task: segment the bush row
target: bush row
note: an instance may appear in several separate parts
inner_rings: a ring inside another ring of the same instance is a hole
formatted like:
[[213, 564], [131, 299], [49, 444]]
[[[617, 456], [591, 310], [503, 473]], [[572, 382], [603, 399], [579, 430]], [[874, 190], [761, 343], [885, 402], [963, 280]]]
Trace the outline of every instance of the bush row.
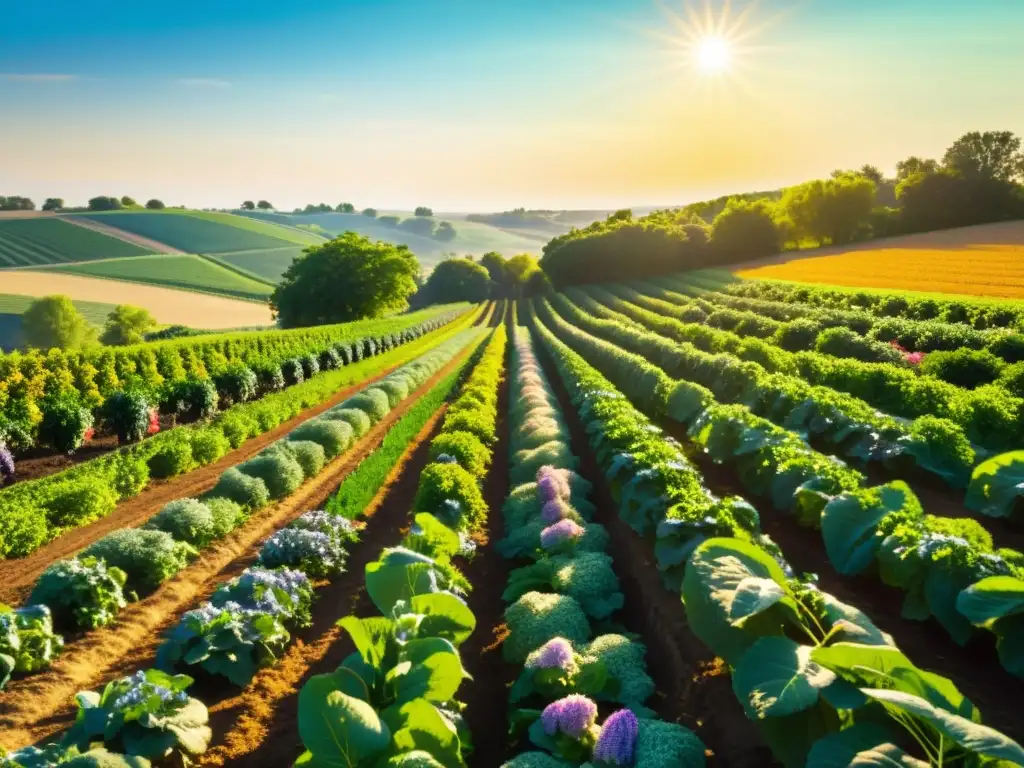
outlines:
[[835, 452], [857, 462], [880, 461], [895, 469], [902, 465], [916, 465], [957, 488], [966, 488], [978, 456], [960, 427], [949, 420], [924, 415], [911, 423], [883, 415], [862, 401], [829, 388], [810, 385], [796, 377], [768, 371], [762, 364], [726, 353], [710, 354], [690, 344], [673, 342], [675, 322], [629, 304], [609, 294], [593, 293], [605, 302], [601, 304], [587, 294], [574, 292], [575, 306], [564, 296], [552, 299], [552, 306], [570, 322], [627, 350], [644, 356], [673, 378], [689, 380], [708, 388], [720, 402], [740, 403], [773, 422], [808, 437], [819, 439]]
[[[169, 502], [142, 527], [116, 530], [89, 546], [77, 557], [51, 565], [36, 583], [27, 606], [13, 615], [44, 615], [46, 632], [34, 625], [0, 638], [0, 654], [23, 647], [25, 638], [34, 638], [30, 648], [38, 646], [38, 637], [53, 637], [52, 645], [62, 644], [54, 630], [95, 628], [110, 623], [127, 601], [151, 592], [197, 557], [200, 550], [246, 521], [252, 512], [293, 493], [303, 481], [317, 475], [328, 461], [349, 448], [364, 432], [356, 434], [351, 426], [351, 411], [362, 410], [369, 429], [480, 334], [478, 329], [464, 330], [332, 410], [302, 425], [255, 457], [225, 472], [213, 489], [199, 499], [182, 499]], [[275, 659], [274, 650], [287, 642], [287, 631], [256, 614], [204, 607], [183, 617], [163, 654], [170, 666], [187, 657], [211, 672], [224, 674], [234, 682], [251, 677], [262, 662]], [[344, 562], [343, 549], [354, 537], [354, 528], [344, 519], [325, 513], [310, 513], [270, 538], [261, 551], [259, 565], [267, 568], [292, 567], [319, 577], [337, 572]], [[242, 647], [233, 645], [221, 656], [214, 652], [212, 639], [222, 630], [236, 627], [249, 621], [255, 636], [240, 631]], [[33, 649], [13, 670], [28, 673], [46, 666]], [[406, 395], [389, 401], [384, 382], [402, 386]], [[239, 652], [246, 647], [252, 652], [251, 657]], [[197, 644], [211, 653], [202, 655]]]
[[995, 328], [1011, 328], [1024, 331], [1024, 310], [1017, 301], [926, 297], [906, 292], [873, 290], [754, 280], [737, 280], [718, 273], [697, 273], [707, 279], [716, 280], [719, 289], [731, 295], [803, 304], [820, 307], [861, 310], [883, 317], [905, 318], [915, 320], [938, 320], [948, 323], [962, 323], [978, 329]]
[[[386, 549], [365, 570], [366, 590], [380, 616], [369, 618], [347, 617], [339, 623], [349, 634], [356, 649], [333, 674], [315, 676], [304, 684], [299, 696], [299, 735], [307, 751], [299, 761], [320, 765], [388, 765], [463, 766], [470, 735], [460, 714], [466, 706], [455, 698], [467, 674], [458, 649], [476, 628], [476, 618], [463, 597], [472, 587], [453, 564], [455, 556], [472, 557], [476, 549], [467, 532], [486, 521], [487, 508], [480, 495], [477, 476], [450, 456], [432, 453], [435, 460], [424, 469], [414, 505], [414, 524], [400, 546]], [[496, 329], [451, 409], [468, 401], [493, 411], [505, 343], [505, 328]], [[443, 483], [433, 469], [453, 467], [465, 474], [465, 482]], [[485, 453], [476, 453], [466, 466], [487, 466], [493, 446], [493, 437], [483, 445]], [[324, 711], [339, 711], [339, 718], [325, 723]], [[345, 682], [352, 674], [366, 684], [354, 687]]]
[[[1018, 762], [1024, 755], [1020, 745], [982, 724], [980, 714], [949, 680], [917, 668], [865, 614], [819, 589], [812, 578], [796, 578], [777, 546], [761, 533], [758, 512], [742, 499], [727, 499], [700, 505], [676, 491], [677, 478], [688, 466], [678, 443], [664, 439], [657, 428], [587, 361], [594, 360], [648, 401], [654, 398], [641, 392], [658, 379], [644, 372], [649, 366], [641, 357], [622, 353], [607, 343], [565, 335], [569, 345], [536, 320], [533, 325], [552, 354], [596, 449], [599, 463], [612, 480], [613, 494], [625, 509], [647, 501], [657, 522], [655, 553], [667, 585], [682, 592], [689, 626], [697, 636], [730, 666], [733, 688], [749, 717], [758, 723], [767, 742], [783, 765], [814, 768], [872, 760], [879, 750], [907, 763], [916, 759], [981, 761], [999, 758]], [[789, 476], [789, 463], [775, 464], [752, 473], [759, 483], [771, 485], [776, 507], [794, 509], [819, 487], [815, 472], [802, 483]], [[698, 425], [712, 399], [706, 389], [683, 383], [692, 390], [689, 423]], [[700, 443], [718, 452], [736, 444], [711, 438], [705, 424], [694, 429]], [[805, 691], [796, 701], [780, 695], [782, 689]], [[773, 595], [770, 599], [751, 598], [751, 591]], [[779, 445], [788, 451], [795, 445], [786, 437]], [[832, 480], [826, 471], [823, 487]], [[886, 491], [882, 488], [852, 494]]]
[[339, 367], [418, 337], [454, 313], [466, 310], [464, 305], [440, 307], [391, 318], [297, 330], [215, 335], [127, 347], [71, 352], [58, 349], [0, 354], [0, 440], [17, 452], [31, 447], [38, 439], [60, 451], [74, 450], [78, 445], [52, 442], [53, 431], [40, 429], [48, 412], [64, 403], [102, 414], [104, 404], [116, 393], [141, 393], [153, 407], [159, 403], [172, 412], [182, 402], [193, 408], [188, 382], [211, 381], [225, 401], [234, 401], [256, 385], [268, 392], [284, 383], [296, 384], [324, 367]]
[[[534, 561], [511, 572], [505, 594], [508, 634], [502, 646], [505, 659], [521, 670], [510, 692], [510, 722], [527, 729], [529, 748], [505, 764], [505, 768], [540, 768], [544, 766], [579, 766], [588, 759], [599, 765], [641, 766], [704, 765], [704, 744], [684, 726], [657, 720], [644, 703], [655, 693], [655, 683], [646, 670], [644, 643], [613, 631], [597, 634], [592, 623], [605, 621], [625, 604], [607, 549], [610, 540], [606, 529], [592, 520], [596, 507], [587, 499], [592, 484], [576, 473], [577, 461], [570, 449], [569, 434], [555, 397], [534, 354], [528, 331], [517, 327], [512, 365], [515, 375], [510, 389], [510, 466], [514, 483], [504, 505], [506, 536], [498, 545], [503, 556]], [[597, 724], [599, 704], [613, 711]]]
[[[815, 352], [792, 353], [764, 340], [749, 338], [682, 319], [683, 315], [672, 303], [641, 295], [622, 287], [608, 286], [617, 310], [643, 324], [669, 334], [677, 341], [691, 344], [706, 352], [730, 354], [743, 360], [757, 362], [769, 371], [797, 377], [809, 383], [846, 393], [891, 416], [913, 419], [923, 416], [934, 416], [951, 421], [960, 427], [971, 442], [997, 451], [1010, 449], [1024, 442], [1024, 398], [1016, 397], [1003, 388], [992, 385], [969, 390], [893, 365], [838, 358]], [[608, 294], [593, 289], [588, 295], [601, 298], [605, 305]]]
[[[113, 510], [119, 500], [133, 496], [146, 487], [152, 477], [170, 477], [213, 462], [251, 437], [265, 433], [333, 395], [344, 384], [362, 378], [395, 362], [394, 357], [377, 357], [374, 361], [342, 370], [335, 370], [257, 401], [233, 406], [203, 426], [180, 427], [157, 434], [141, 443], [75, 466], [61, 473], [0, 489], [0, 556], [6, 558], [26, 556], [67, 529], [82, 525], [105, 516]], [[417, 336], [452, 318], [445, 315], [430, 321], [415, 332]], [[401, 357], [417, 353], [422, 345], [435, 342], [430, 338], [412, 345]]]

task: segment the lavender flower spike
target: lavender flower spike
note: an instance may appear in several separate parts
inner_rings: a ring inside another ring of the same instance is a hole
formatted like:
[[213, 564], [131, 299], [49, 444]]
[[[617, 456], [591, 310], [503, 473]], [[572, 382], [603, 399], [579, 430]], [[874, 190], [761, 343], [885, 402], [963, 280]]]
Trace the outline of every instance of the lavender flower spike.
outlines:
[[574, 651], [568, 640], [557, 637], [550, 640], [543, 646], [529, 656], [526, 662], [527, 667], [533, 669], [551, 669], [556, 668], [566, 671], [574, 665]]
[[594, 760], [617, 766], [629, 766], [633, 764], [634, 751], [638, 733], [638, 721], [634, 713], [628, 709], [622, 709], [609, 716], [602, 726], [593, 753]]
[[575, 540], [581, 537], [584, 533], [584, 528], [571, 519], [564, 519], [542, 530], [540, 537], [541, 547], [546, 550], [550, 550], [569, 540]]
[[541, 518], [545, 523], [552, 524], [557, 522], [568, 516], [573, 509], [561, 499], [557, 499], [543, 504], [541, 514]]
[[547, 706], [542, 712], [541, 719], [545, 731], [550, 737], [560, 732], [574, 739], [578, 739], [585, 735], [596, 720], [597, 714], [597, 706], [592, 700], [585, 696], [577, 694], [571, 694]]

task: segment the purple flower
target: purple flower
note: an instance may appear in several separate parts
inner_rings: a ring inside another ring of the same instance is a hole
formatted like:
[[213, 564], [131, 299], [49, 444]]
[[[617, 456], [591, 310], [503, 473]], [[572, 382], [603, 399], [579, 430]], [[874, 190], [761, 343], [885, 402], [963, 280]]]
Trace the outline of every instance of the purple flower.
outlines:
[[536, 480], [539, 484], [545, 480], [552, 485], [555, 490], [554, 495], [558, 498], [569, 499], [571, 491], [568, 480], [564, 471], [561, 471], [550, 465], [544, 465], [537, 471]]
[[559, 487], [555, 478], [549, 475], [545, 475], [538, 480], [537, 484], [541, 502], [546, 503], [559, 499]]
[[574, 651], [569, 641], [563, 638], [557, 637], [549, 641], [543, 646], [529, 656], [526, 662], [526, 667], [532, 669], [552, 669], [556, 668], [567, 671], [574, 665]]
[[14, 477], [15, 471], [15, 465], [12, 453], [9, 450], [4, 443], [0, 442], [0, 483]]
[[544, 522], [549, 524], [553, 524], [567, 517], [571, 511], [571, 507], [563, 501], [559, 500], [549, 501], [542, 506], [541, 517]]
[[540, 541], [543, 549], [549, 550], [569, 540], [576, 540], [584, 534], [584, 528], [571, 519], [564, 519], [549, 526], [542, 531], [540, 535]]
[[571, 694], [547, 706], [542, 712], [541, 719], [546, 734], [553, 737], [558, 731], [574, 739], [580, 739], [596, 721], [597, 713], [597, 705], [587, 697], [579, 694]]
[[609, 716], [602, 726], [593, 753], [594, 760], [618, 766], [628, 766], [633, 764], [634, 751], [638, 733], [638, 721], [634, 713], [628, 709], [622, 709]]

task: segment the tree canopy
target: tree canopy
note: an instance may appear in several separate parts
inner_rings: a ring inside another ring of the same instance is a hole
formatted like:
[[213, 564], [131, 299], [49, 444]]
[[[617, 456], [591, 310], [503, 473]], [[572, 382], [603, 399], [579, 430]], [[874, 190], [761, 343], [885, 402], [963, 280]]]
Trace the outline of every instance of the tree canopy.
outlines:
[[166, 208], [165, 204], [161, 200], [153, 198], [147, 201], [145, 205], [146, 208], [152, 210], [161, 210]]
[[242, 210], [254, 210], [256, 206], [254, 202], [250, 200], [245, 200], [241, 205]]
[[61, 198], [47, 198], [42, 207], [42, 211], [56, 211], [62, 209], [64, 206], [64, 200]]
[[270, 210], [274, 207], [269, 201], [265, 200], [261, 200], [257, 202], [256, 207], [261, 210]]
[[106, 345], [125, 345], [144, 342], [146, 334], [156, 329], [158, 323], [146, 309], [129, 305], [118, 305], [108, 315], [104, 329], [100, 337], [100, 342]]
[[122, 197], [120, 201], [122, 206], [126, 208], [130, 208], [137, 207], [138, 203], [131, 197], [126, 195]]
[[992, 131], [983, 133], [975, 131], [968, 133], [961, 137], [947, 150], [943, 159], [943, 166], [970, 181], [995, 179], [1004, 182], [1013, 182], [1024, 174], [1024, 156], [1021, 152], [1021, 139], [1009, 131]]
[[283, 328], [347, 322], [363, 318], [376, 317], [407, 308], [409, 298], [416, 289], [415, 277], [419, 270], [418, 262], [406, 246], [373, 241], [354, 232], [348, 232], [324, 244], [309, 248], [292, 262], [270, 299], [270, 304]]
[[433, 217], [433, 212], [431, 208], [424, 206], [419, 206], [414, 210], [414, 215], [418, 217]]
[[793, 224], [796, 236], [835, 244], [852, 242], [866, 225], [874, 205], [877, 184], [868, 175], [854, 172], [840, 172], [829, 179], [812, 181], [787, 189], [780, 203], [781, 210]]
[[22, 328], [25, 341], [28, 346], [44, 349], [48, 349], [56, 347], [64, 349], [78, 349], [95, 341], [95, 330], [78, 311], [69, 297], [62, 295], [52, 295], [35, 300], [22, 315]]
[[94, 211], [99, 211], [118, 210], [123, 207], [120, 199], [110, 196], [98, 196], [88, 200], [88, 209]]
[[0, 210], [4, 211], [19, 210], [35, 210], [35, 204], [30, 198], [19, 196], [0, 196]]
[[375, 208], [369, 207], [362, 210], [362, 215], [366, 216], [370, 218], [376, 218], [379, 212]]
[[774, 254], [780, 251], [782, 245], [780, 231], [776, 223], [773, 206], [770, 202], [762, 200], [749, 201], [737, 200], [730, 202], [714, 220], [711, 229], [711, 247], [723, 261], [741, 261]]
[[336, 211], [342, 213], [355, 213], [356, 210], [354, 205], [351, 203], [345, 202], [337, 205]]
[[465, 301], [472, 302], [480, 302], [489, 298], [491, 290], [489, 272], [485, 267], [466, 258], [451, 258], [439, 263], [430, 274], [423, 287], [417, 295], [416, 305], [441, 304]]

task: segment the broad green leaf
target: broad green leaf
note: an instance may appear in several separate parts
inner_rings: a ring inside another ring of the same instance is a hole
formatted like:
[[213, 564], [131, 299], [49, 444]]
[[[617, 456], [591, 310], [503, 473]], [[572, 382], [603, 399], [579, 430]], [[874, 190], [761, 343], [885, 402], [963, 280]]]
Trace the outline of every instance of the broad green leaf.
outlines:
[[786, 594], [784, 587], [777, 582], [769, 578], [747, 577], [738, 584], [729, 607], [729, 621], [735, 625], [740, 625], [749, 617], [763, 612], [784, 598]]
[[413, 530], [406, 539], [410, 549], [434, 558], [451, 557], [458, 553], [460, 549], [460, 544], [458, 534], [443, 524], [433, 515], [429, 513], [418, 513], [415, 517], [415, 524]]
[[449, 641], [439, 638], [412, 640], [406, 645], [401, 663], [388, 673], [388, 677], [396, 686], [396, 700], [400, 704], [419, 697], [438, 704], [452, 699], [464, 679], [468, 678], [457, 650]]
[[824, 592], [820, 593], [823, 600], [825, 614], [834, 625], [839, 624], [843, 629], [834, 636], [838, 640], [869, 645], [895, 645], [891, 636], [878, 628], [867, 615], [857, 608], [839, 600], [829, 593]]
[[830, 734], [816, 741], [809, 754], [805, 768], [928, 768], [929, 763], [910, 756], [894, 744], [895, 740], [888, 730], [874, 723], [858, 723], [837, 733]]
[[393, 622], [387, 618], [379, 617], [364, 619], [353, 616], [347, 616], [336, 623], [348, 633], [361, 657], [369, 664], [375, 667], [380, 667], [385, 654], [387, 640], [393, 631]]
[[333, 675], [317, 675], [309, 679], [299, 692], [299, 734], [303, 744], [315, 757], [317, 765], [348, 768], [385, 751], [391, 742], [391, 733], [369, 704], [340, 692], [334, 687]]
[[997, 637], [997, 648], [1000, 661], [1003, 667], [1012, 674], [1018, 677], [1024, 678], [1024, 614], [1017, 614], [998, 620], [992, 628]]
[[875, 534], [879, 522], [890, 513], [902, 509], [909, 504], [917, 504], [916, 498], [903, 481], [896, 481], [887, 485], [841, 494], [827, 503], [821, 513], [821, 529], [827, 555], [835, 568], [844, 575], [854, 575], [864, 570], [873, 561], [881, 542]]
[[971, 510], [995, 517], [1009, 517], [1013, 512], [1019, 498], [1024, 495], [1024, 451], [1015, 451], [996, 456], [981, 463], [974, 469], [964, 504]]
[[865, 689], [864, 693], [873, 699], [882, 703], [888, 708], [896, 709], [924, 720], [944, 736], [951, 739], [966, 749], [981, 755], [1010, 761], [1016, 764], [1024, 765], [1024, 749], [1016, 742], [994, 729], [934, 706], [923, 698], [900, 691], [881, 689]]
[[401, 600], [408, 601], [415, 595], [439, 591], [434, 560], [425, 555], [402, 548], [387, 549], [378, 560], [367, 564], [365, 570], [365, 578], [367, 590], [377, 609], [384, 617], [390, 617], [396, 603]]
[[812, 660], [812, 647], [798, 644], [786, 637], [766, 637], [757, 641], [742, 657], [733, 672], [733, 688], [751, 718], [757, 720], [788, 715], [811, 708], [818, 702], [820, 690], [834, 682], [836, 674]]
[[955, 642], [962, 646], [966, 644], [974, 632], [973, 626], [957, 609], [957, 602], [959, 595], [965, 586], [964, 579], [958, 572], [942, 567], [933, 566], [928, 569], [924, 584], [924, 594], [929, 610], [947, 631]]
[[448, 767], [464, 765], [461, 754], [461, 745], [454, 725], [447, 720], [437, 708], [424, 699], [416, 699], [402, 705], [399, 712], [404, 726], [394, 732], [394, 747], [401, 751], [421, 750], [431, 755], [441, 764]]
[[981, 580], [963, 590], [958, 596], [956, 604], [958, 611], [976, 626], [989, 627], [997, 620], [1010, 615], [1024, 613], [1024, 581], [1011, 576], [993, 576]]
[[419, 626], [418, 635], [422, 637], [440, 637], [448, 640], [457, 646], [464, 642], [474, 630], [476, 626], [476, 619], [472, 611], [466, 603], [454, 594], [443, 592], [414, 596], [411, 601], [412, 612], [425, 615]]
[[969, 718], [977, 718], [977, 711], [948, 678], [917, 668], [900, 650], [892, 646], [849, 643], [844, 642], [814, 649], [812, 656], [813, 660], [859, 686], [865, 688], [875, 688], [887, 685], [911, 694], [922, 697], [941, 707]]
[[[771, 609], [748, 621], [742, 628], [733, 625], [730, 617], [738, 588], [746, 579], [767, 579], [781, 585], [786, 583], [786, 576], [779, 564], [762, 550], [749, 543], [729, 538], [713, 538], [704, 542], [694, 550], [686, 566], [682, 592], [690, 628], [715, 653], [734, 665], [751, 644], [761, 636], [783, 634], [784, 616]], [[791, 598], [787, 597], [777, 602], [795, 612], [796, 608]]]

